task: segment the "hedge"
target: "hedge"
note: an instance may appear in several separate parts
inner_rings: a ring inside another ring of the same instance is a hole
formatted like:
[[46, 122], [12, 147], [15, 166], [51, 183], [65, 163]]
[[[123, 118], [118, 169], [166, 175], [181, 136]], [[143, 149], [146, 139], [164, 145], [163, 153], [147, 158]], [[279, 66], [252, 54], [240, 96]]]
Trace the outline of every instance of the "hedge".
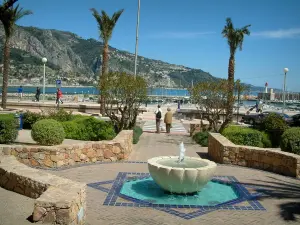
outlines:
[[15, 141], [18, 135], [17, 124], [17, 122], [15, 118], [14, 119], [14, 114], [0, 114], [0, 144], [6, 144], [11, 143]]
[[267, 134], [251, 128], [236, 126], [230, 126], [226, 128], [225, 128], [221, 135], [225, 136], [228, 139], [235, 144], [240, 145], [250, 146], [261, 147], [270, 147], [270, 141]]

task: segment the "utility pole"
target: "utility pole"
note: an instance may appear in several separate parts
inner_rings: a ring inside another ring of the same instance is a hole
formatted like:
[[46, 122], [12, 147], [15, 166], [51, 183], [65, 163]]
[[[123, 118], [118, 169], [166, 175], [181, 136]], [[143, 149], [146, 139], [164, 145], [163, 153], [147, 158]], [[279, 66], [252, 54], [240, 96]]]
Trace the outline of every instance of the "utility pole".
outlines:
[[136, 33], [136, 38], [135, 53], [135, 62], [134, 75], [136, 79], [137, 69], [137, 65], [138, 49], [138, 38], [139, 28], [140, 12], [140, 0], [138, 0], [138, 7], [137, 18]]

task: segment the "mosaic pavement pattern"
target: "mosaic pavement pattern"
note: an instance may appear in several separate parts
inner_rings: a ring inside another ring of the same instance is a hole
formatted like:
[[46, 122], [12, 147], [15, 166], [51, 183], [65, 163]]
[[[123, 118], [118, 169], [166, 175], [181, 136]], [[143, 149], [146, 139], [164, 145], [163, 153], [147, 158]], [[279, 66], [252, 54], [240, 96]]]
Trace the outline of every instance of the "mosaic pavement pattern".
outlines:
[[[172, 126], [171, 131], [170, 129], [171, 134], [182, 134], [187, 135], [188, 133], [186, 129], [184, 128], [183, 124], [179, 123], [173, 123]], [[156, 132], [156, 122], [154, 121], [146, 121], [143, 127], [143, 131], [146, 132], [152, 133]], [[163, 129], [162, 133], [166, 131], [166, 127], [162, 120], [161, 125], [161, 126]]]
[[231, 185], [235, 190], [238, 194], [239, 198], [237, 199], [215, 205], [216, 206], [194, 205], [175, 205], [157, 204], [137, 199], [123, 195], [120, 192], [124, 182], [128, 180], [135, 179], [143, 179], [150, 176], [149, 173], [137, 173], [119, 172], [116, 178], [112, 180], [97, 182], [88, 184], [88, 186], [104, 192], [108, 194], [102, 205], [118, 207], [144, 207], [151, 208], [165, 212], [170, 214], [187, 220], [192, 219], [213, 211], [220, 210], [233, 210], [237, 211], [242, 210], [266, 210], [260, 203], [258, 199], [261, 194], [257, 192], [258, 189], [254, 186], [242, 185], [235, 177], [231, 176], [216, 176], [212, 179], [222, 183]]

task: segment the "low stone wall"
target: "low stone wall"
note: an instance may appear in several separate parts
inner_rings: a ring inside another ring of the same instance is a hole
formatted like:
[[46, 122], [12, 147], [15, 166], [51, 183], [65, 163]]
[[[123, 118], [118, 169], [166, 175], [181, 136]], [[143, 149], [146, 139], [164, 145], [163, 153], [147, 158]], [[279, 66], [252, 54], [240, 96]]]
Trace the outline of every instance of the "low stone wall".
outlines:
[[47, 173], [27, 166], [17, 161], [14, 156], [0, 156], [0, 186], [8, 190], [13, 191], [31, 198], [36, 199], [34, 204], [33, 219], [34, 222], [38, 222], [63, 225], [80, 225], [85, 223], [86, 207], [86, 184], [76, 182]]
[[210, 133], [208, 140], [208, 152], [210, 159], [218, 163], [230, 164], [248, 167], [260, 169], [284, 175], [300, 178], [300, 156], [295, 154], [284, 152], [279, 150], [269, 149], [247, 146], [242, 146], [236, 145], [231, 142], [226, 138], [220, 134], [214, 133]]
[[133, 146], [132, 142], [133, 136], [133, 131], [125, 130], [119, 133], [113, 140], [109, 141], [87, 142], [83, 141], [82, 143], [78, 144], [65, 145], [53, 146], [39, 146], [17, 145], [0, 145], [0, 152], [6, 155], [13, 155], [21, 162], [27, 165], [37, 167], [52, 168], [56, 168], [64, 166], [69, 166], [74, 165], [80, 163], [87, 163], [101, 161], [105, 161], [109, 162], [114, 161], [127, 159], [132, 150]]

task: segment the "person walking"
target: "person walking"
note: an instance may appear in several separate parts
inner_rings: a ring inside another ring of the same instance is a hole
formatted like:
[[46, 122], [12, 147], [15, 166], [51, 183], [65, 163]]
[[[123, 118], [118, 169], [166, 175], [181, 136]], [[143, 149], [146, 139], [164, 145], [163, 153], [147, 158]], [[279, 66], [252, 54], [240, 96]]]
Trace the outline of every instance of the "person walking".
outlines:
[[156, 124], [156, 133], [160, 133], [160, 124], [162, 115], [162, 111], [160, 107], [160, 105], [158, 105], [156, 112], [155, 110]]
[[40, 98], [41, 91], [39, 87], [37, 87], [36, 92], [35, 99], [36, 97], [36, 102], [39, 102], [39, 98]]
[[166, 112], [164, 119], [164, 123], [166, 124], [166, 133], [170, 133], [171, 126], [172, 122], [172, 117], [173, 115], [170, 108], [168, 106], [167, 110], [167, 114]]
[[18, 89], [18, 101], [19, 103], [22, 99], [23, 95], [23, 88], [21, 85]]
[[60, 104], [59, 103], [63, 104], [62, 98], [63, 96], [62, 92], [58, 87], [57, 89], [56, 96], [57, 94], [56, 99], [56, 104]]

